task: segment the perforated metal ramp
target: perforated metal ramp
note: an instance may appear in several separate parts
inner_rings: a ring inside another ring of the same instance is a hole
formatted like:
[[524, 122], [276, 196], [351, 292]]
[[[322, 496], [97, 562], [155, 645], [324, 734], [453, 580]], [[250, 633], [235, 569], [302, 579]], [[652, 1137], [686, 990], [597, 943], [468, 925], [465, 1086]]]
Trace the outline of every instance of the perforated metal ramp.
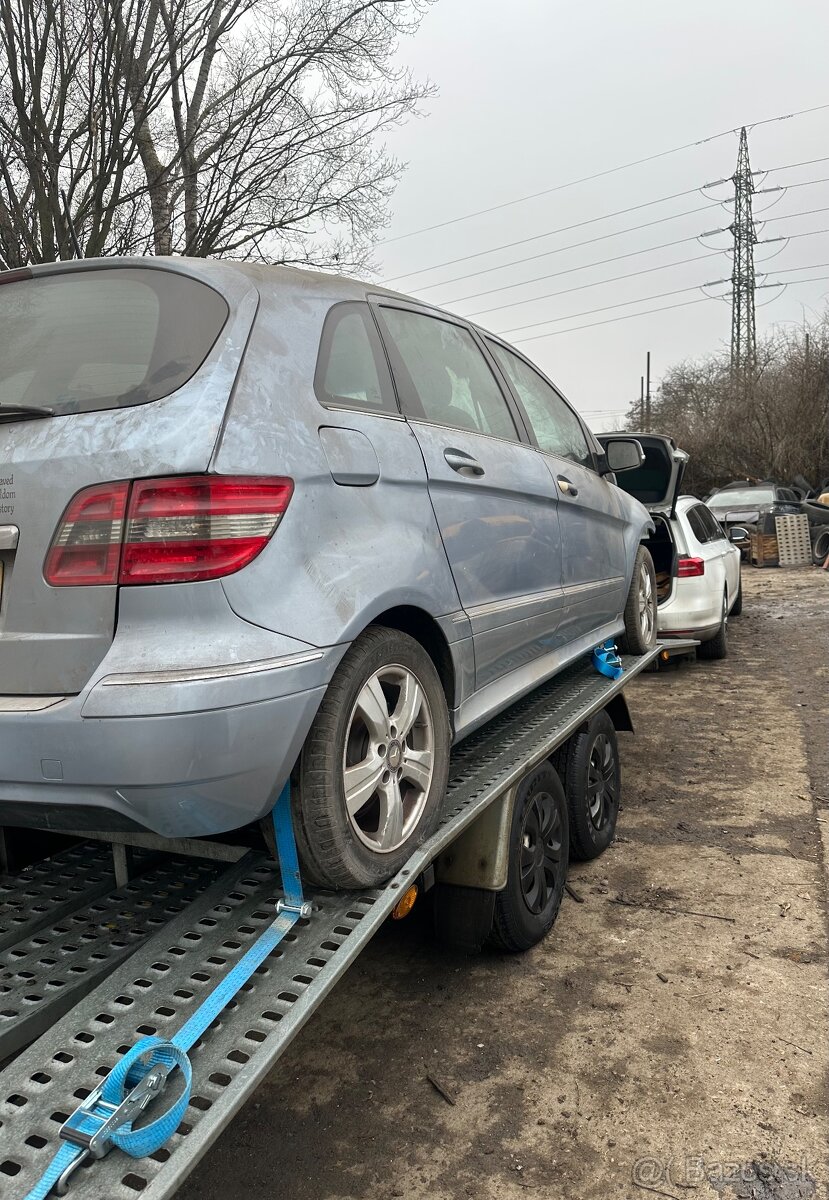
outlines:
[[[313, 916], [298, 923], [192, 1050], [194, 1088], [186, 1119], [166, 1148], [150, 1159], [132, 1160], [117, 1151], [75, 1175], [69, 1194], [79, 1200], [159, 1200], [172, 1194], [247, 1099], [389, 914], [403, 890], [461, 831], [533, 765], [547, 756], [652, 660], [652, 656], [624, 659], [625, 677], [616, 683], [598, 675], [587, 662], [578, 665], [536, 691], [465, 741], [453, 753], [443, 818], [439, 829], [390, 882], [380, 889], [344, 894], [312, 893]], [[37, 1180], [57, 1147], [59, 1126], [125, 1050], [144, 1034], [172, 1035], [272, 919], [279, 892], [274, 864], [251, 854], [230, 868], [193, 903], [177, 915], [0, 1074], [0, 1193], [5, 1200], [24, 1196]]]
[[221, 872], [219, 864], [165, 856], [158, 865], [124, 887], [103, 896], [0, 952], [0, 1061], [38, 1037], [94, 987], [156, 931], [166, 926], [171, 917], [192, 903]]
[[[16, 875], [0, 877], [0, 952], [9, 947], [113, 890], [116, 886], [112, 863], [112, 854], [108, 846], [86, 843], [60, 852], [48, 859], [25, 868]], [[139, 851], [135, 857], [134, 871], [139, 874], [149, 860], [147, 854]]]

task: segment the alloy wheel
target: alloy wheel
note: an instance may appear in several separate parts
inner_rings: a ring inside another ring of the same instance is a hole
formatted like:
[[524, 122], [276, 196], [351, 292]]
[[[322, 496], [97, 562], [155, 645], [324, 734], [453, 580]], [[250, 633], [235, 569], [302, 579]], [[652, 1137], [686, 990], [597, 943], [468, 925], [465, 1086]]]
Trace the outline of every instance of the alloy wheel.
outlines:
[[404, 843], [419, 823], [428, 796], [434, 769], [434, 721], [424, 689], [412, 670], [400, 665], [388, 665], [375, 672], [360, 689], [349, 719], [343, 758], [343, 781], [346, 806], [350, 824], [359, 839], [374, 852], [391, 853]]
[[646, 643], [650, 644], [652, 640], [655, 626], [654, 595], [653, 584], [650, 573], [643, 562], [640, 569], [639, 587], [638, 592], [640, 630]]

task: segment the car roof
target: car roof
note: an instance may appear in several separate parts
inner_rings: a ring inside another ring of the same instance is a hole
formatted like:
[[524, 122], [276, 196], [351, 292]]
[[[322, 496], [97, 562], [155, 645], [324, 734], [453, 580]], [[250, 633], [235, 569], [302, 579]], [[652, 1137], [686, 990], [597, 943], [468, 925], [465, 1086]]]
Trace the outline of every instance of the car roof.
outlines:
[[244, 276], [261, 291], [282, 292], [291, 296], [322, 299], [333, 301], [364, 300], [371, 295], [413, 303], [452, 319], [472, 322], [424, 300], [368, 280], [305, 268], [221, 259], [207, 259], [172, 256], [123, 257], [113, 256], [34, 265], [28, 268], [34, 276], [62, 274], [82, 270], [97, 270], [123, 267], [164, 270], [185, 274], [222, 289], [222, 280], [232, 276]]

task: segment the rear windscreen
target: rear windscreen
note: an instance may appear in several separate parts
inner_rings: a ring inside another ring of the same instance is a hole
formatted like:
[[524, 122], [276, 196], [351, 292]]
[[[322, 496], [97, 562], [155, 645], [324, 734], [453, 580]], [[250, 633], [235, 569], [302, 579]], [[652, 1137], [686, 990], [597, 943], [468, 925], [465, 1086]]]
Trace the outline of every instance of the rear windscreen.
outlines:
[[123, 267], [88, 270], [15, 281], [0, 286], [0, 406], [46, 406], [57, 415], [142, 404], [171, 394], [186, 383], [205, 360], [228, 318], [228, 305], [216, 291], [199, 281], [167, 270]]

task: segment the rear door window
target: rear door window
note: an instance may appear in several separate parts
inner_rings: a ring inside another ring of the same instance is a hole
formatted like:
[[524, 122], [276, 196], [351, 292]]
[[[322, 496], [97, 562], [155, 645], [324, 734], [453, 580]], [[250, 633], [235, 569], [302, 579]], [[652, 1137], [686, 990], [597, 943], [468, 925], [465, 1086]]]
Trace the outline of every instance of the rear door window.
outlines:
[[554, 388], [536, 371], [516, 354], [497, 343], [487, 340], [489, 347], [519, 397], [539, 447], [543, 451], [562, 457], [588, 468], [595, 468], [593, 456], [579, 418]]
[[380, 311], [386, 328], [394, 375], [404, 412], [411, 417], [514, 441], [519, 440], [510, 409], [492, 370], [469, 330], [450, 321], [405, 309], [383, 306]]
[[696, 505], [688, 511], [688, 523], [697, 542], [704, 545], [713, 540], [711, 528], [706, 518], [713, 519], [707, 509], [702, 505]]
[[0, 406], [47, 406], [57, 415], [137, 405], [165, 397], [183, 386], [202, 365], [225, 325], [229, 312], [226, 301], [212, 288], [195, 279], [169, 270], [144, 268], [104, 268], [68, 272], [13, 281], [0, 287]]
[[724, 530], [708, 507], [704, 505], [699, 505], [699, 518], [707, 532], [709, 541], [725, 540], [726, 536]]
[[326, 316], [315, 377], [315, 388], [318, 400], [325, 405], [356, 408], [371, 412], [398, 413], [390, 376], [379, 335], [367, 302], [344, 302], [334, 306]]

